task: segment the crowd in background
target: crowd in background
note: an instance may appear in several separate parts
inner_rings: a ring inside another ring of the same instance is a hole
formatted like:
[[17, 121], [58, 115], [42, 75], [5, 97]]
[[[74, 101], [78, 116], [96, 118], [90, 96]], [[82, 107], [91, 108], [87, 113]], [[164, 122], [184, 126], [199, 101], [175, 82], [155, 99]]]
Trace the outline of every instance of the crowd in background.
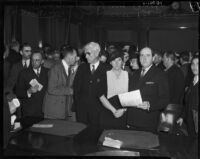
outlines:
[[[59, 50], [53, 50], [50, 44], [46, 44], [41, 48], [33, 49], [31, 45], [27, 43], [21, 44], [14, 40], [5, 50], [4, 57], [4, 93], [8, 102], [16, 96], [20, 101], [21, 107], [17, 109], [16, 114], [18, 119], [28, 116], [32, 116], [41, 118], [58, 119], [81, 122], [88, 124], [97, 124], [97, 117], [101, 118], [99, 122], [105, 127], [112, 128], [121, 128], [125, 125], [131, 127], [126, 122], [131, 113], [142, 114], [138, 118], [145, 118], [146, 114], [151, 113], [152, 123], [154, 120], [155, 112], [162, 113], [166, 113], [170, 106], [172, 110], [179, 112], [174, 123], [182, 127], [185, 124], [188, 135], [196, 136], [198, 129], [198, 84], [198, 52], [194, 52], [186, 51], [178, 53], [174, 51], [165, 51], [153, 50], [149, 47], [143, 48], [139, 51], [136, 51], [133, 46], [125, 46], [121, 48], [111, 44], [105, 49], [100, 49], [98, 43], [88, 43], [82, 48], [75, 48], [65, 44], [61, 46]], [[136, 89], [140, 89], [144, 99], [151, 95], [151, 99], [164, 97], [166, 101], [161, 103], [164, 105], [158, 109], [153, 110], [151, 106], [157, 104], [153, 101], [149, 101], [140, 107], [144, 109], [137, 109], [130, 111], [121, 107], [115, 98], [117, 94], [130, 91]], [[148, 66], [146, 72], [150, 72], [151, 67], [157, 67], [153, 71], [153, 77], [146, 75], [146, 84], [149, 84], [149, 88], [144, 89], [141, 77], [140, 77], [147, 59], [146, 55], [152, 57], [152, 62]], [[36, 79], [39, 84], [35, 85], [30, 84], [32, 79]], [[94, 98], [98, 97], [98, 101], [92, 100], [88, 104], [88, 97]], [[99, 63], [93, 68], [96, 72], [93, 76], [92, 63]], [[157, 93], [157, 89], [167, 89], [160, 92], [161, 94]], [[134, 118], [133, 123], [136, 121], [140, 123], [139, 119]], [[89, 105], [87, 111], [83, 105]], [[165, 97], [167, 92], [169, 92], [169, 98]], [[105, 112], [99, 117], [100, 112]], [[101, 74], [105, 71], [105, 77]], [[118, 80], [114, 81], [116, 75]], [[102, 108], [96, 107], [100, 104]], [[149, 112], [143, 114], [144, 110]], [[141, 126], [136, 124], [135, 128]], [[166, 76], [167, 82], [164, 84]], [[117, 91], [116, 86], [120, 88]], [[156, 86], [156, 91], [150, 92], [155, 89]], [[132, 118], [129, 122], [132, 123]], [[151, 126], [151, 123], [146, 124]]]

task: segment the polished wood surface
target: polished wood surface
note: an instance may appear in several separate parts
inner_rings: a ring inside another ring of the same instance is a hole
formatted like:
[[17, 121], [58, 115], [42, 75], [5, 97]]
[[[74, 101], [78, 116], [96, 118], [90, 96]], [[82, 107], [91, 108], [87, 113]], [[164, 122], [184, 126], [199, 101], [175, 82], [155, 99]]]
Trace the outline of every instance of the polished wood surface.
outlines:
[[[104, 130], [99, 128], [88, 126], [83, 132], [76, 135], [66, 136], [66, 137], [44, 134], [37, 132], [32, 132], [28, 129], [22, 130], [14, 134], [10, 141], [8, 146], [4, 153], [5, 156], [10, 155], [25, 155], [58, 156], [77, 156], [90, 155], [88, 156], [95, 155], [102, 155], [106, 156], [109, 155], [111, 150], [117, 150], [113, 148], [105, 147], [99, 144], [98, 140], [100, 136], [103, 131]], [[140, 152], [140, 156], [162, 156], [171, 158], [182, 159], [193, 159], [197, 158], [197, 145], [198, 139], [184, 136], [180, 136], [172, 135], [165, 133], [159, 133], [159, 138], [160, 146], [156, 148], [150, 150], [146, 150], [126, 149], [124, 150], [129, 151]], [[116, 154], [121, 154], [118, 152], [116, 152]], [[118, 151], [123, 151], [123, 150]]]

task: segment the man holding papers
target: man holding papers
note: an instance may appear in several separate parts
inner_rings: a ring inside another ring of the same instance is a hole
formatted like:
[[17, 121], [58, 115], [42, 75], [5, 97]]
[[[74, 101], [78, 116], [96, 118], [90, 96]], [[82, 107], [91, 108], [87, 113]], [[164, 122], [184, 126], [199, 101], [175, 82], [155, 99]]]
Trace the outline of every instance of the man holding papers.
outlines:
[[48, 69], [44, 68], [42, 65], [43, 62], [42, 53], [38, 51], [39, 52], [35, 52], [32, 54], [31, 61], [32, 67], [24, 70], [20, 72], [16, 87], [16, 94], [22, 104], [22, 117], [26, 117], [29, 116], [42, 118], [43, 117], [42, 106], [44, 96], [47, 88], [48, 80]]
[[[127, 127], [131, 129], [145, 130], [150, 131], [156, 131], [159, 120], [160, 110], [164, 108], [168, 104], [169, 98], [169, 94], [167, 77], [165, 75], [160, 69], [156, 68], [153, 64], [153, 51], [148, 47], [144, 47], [140, 52], [140, 62], [142, 66], [142, 69], [139, 69], [135, 74], [133, 78], [133, 90], [138, 90], [139, 92], [136, 91], [134, 97], [138, 97], [136, 101], [137, 105], [128, 108], [127, 115]], [[141, 103], [140, 95], [141, 95], [142, 101]]]

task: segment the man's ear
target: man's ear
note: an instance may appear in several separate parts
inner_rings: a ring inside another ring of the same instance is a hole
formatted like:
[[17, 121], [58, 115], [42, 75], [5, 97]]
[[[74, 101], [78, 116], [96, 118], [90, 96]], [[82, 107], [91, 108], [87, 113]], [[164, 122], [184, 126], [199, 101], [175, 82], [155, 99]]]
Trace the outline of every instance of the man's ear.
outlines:
[[21, 56], [23, 54], [21, 49], [20, 52]]
[[156, 55], [153, 56], [153, 62], [155, 59]]
[[44, 64], [44, 59], [42, 59], [41, 64]]

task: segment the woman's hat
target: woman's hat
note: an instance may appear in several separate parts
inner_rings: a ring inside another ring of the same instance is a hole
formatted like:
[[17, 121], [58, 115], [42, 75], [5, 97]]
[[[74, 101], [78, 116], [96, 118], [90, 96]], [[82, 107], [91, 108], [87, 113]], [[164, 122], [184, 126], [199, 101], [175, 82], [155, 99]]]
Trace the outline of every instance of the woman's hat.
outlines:
[[123, 52], [119, 50], [116, 50], [114, 51], [110, 54], [109, 59], [110, 62], [116, 59], [117, 58], [121, 57], [122, 59], [123, 57]]

